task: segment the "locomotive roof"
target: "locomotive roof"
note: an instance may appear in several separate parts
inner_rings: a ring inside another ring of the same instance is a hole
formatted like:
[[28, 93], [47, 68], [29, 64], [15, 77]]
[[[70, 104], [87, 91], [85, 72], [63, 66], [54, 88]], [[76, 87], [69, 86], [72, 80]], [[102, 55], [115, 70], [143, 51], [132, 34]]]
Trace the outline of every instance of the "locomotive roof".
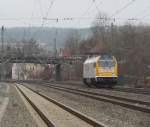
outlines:
[[84, 63], [84, 64], [97, 62], [99, 60], [100, 56], [96, 56], [98, 57], [92, 57], [87, 59]]
[[99, 55], [101, 56], [97, 56], [91, 57], [87, 59], [86, 60], [84, 63], [84, 64], [97, 62], [99, 60], [103, 60], [101, 61], [106, 60], [113, 60], [115, 58], [113, 56], [109, 55]]

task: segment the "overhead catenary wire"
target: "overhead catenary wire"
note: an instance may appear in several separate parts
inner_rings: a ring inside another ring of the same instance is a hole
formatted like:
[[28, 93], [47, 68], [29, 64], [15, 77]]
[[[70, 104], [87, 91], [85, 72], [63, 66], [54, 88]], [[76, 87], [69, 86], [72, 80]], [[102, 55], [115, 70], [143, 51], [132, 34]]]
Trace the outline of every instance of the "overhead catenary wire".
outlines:
[[42, 5], [41, 0], [38, 0], [39, 6], [41, 13], [41, 17], [45, 16], [44, 15], [43, 13], [43, 9]]
[[[90, 0], [90, 2], [91, 2], [85, 10], [81, 15], [81, 17], [84, 17], [89, 14], [90, 11], [94, 5], [95, 0]], [[80, 29], [81, 20], [79, 19], [78, 19], [74, 26], [76, 26], [76, 30], [75, 35], [76, 37], [80, 36], [79, 37], [81, 36], [79, 31], [77, 30]], [[78, 41], [76, 38], [76, 45], [78, 48]], [[58, 18], [57, 20], [59, 20]], [[77, 52], [76, 51], [76, 53], [77, 53]]]
[[0, 18], [0, 20], [9, 21], [18, 21], [18, 22], [20, 21], [25, 24], [28, 24], [22, 21], [30, 20], [33, 21], [33, 20], [40, 21], [47, 20], [57, 22], [63, 20], [61, 21], [66, 21], [70, 20], [68, 21], [77, 20], [97, 20], [101, 19], [106, 20], [123, 21], [149, 21], [150, 19], [150, 18], [134, 18], [136, 17], [130, 18], [111, 18], [107, 17], [109, 18], [95, 17], [97, 18], [93, 17], [52, 17], [48, 18], [17, 18], [19, 19], [15, 18]]
[[[120, 20], [124, 21], [122, 20], [127, 21], [143, 21], [143, 19], [141, 18], [115, 18], [114, 16], [118, 15], [120, 13], [124, 10], [129, 6], [135, 2], [137, 0], [131, 0], [131, 1], [126, 4], [126, 5], [119, 9], [113, 14], [108, 18], [103, 18], [99, 17], [101, 18], [97, 18], [93, 17], [95, 18], [91, 17], [82, 17], [84, 16], [80, 17], [70, 17], [66, 18], [68, 17], [62, 18], [44, 18], [44, 20], [49, 20], [53, 21], [53, 20], [58, 22], [59, 21], [63, 20], [63, 21], [67, 20], [65, 21], [70, 20], [70, 21], [73, 20], [101, 20], [99, 19], [106, 20], [110, 20], [115, 21]], [[94, 4], [97, 11], [100, 12], [100, 11], [96, 3], [96, 0], [92, 0], [93, 2], [92, 6]], [[89, 9], [91, 7], [87, 8]], [[87, 10], [87, 12], [85, 14], [89, 11]], [[101, 1], [100, 3], [102, 3]], [[147, 20], [149, 20], [148, 18]]]
[[48, 9], [45, 15], [45, 17], [48, 17], [49, 14], [51, 9], [52, 9], [53, 3], [54, 5], [54, 0], [52, 0]]
[[54, 18], [44, 18], [44, 20], [58, 21], [62, 21], [60, 20], [65, 21], [71, 20], [69, 21], [76, 20], [101, 20], [99, 19], [105, 20], [120, 21], [149, 21], [150, 19], [150, 18], [145, 19], [141, 18], [111, 18], [107, 17], [109, 18], [98, 17], [94, 18], [96, 17], [59, 17], [61, 18], [56, 17]]
[[[150, 6], [147, 7], [139, 13], [136, 15], [134, 16], [136, 17], [141, 16], [139, 15], [145, 13], [150, 10]], [[145, 18], [145, 15], [141, 17], [141, 18]]]
[[[86, 10], [81, 14], [81, 17], [85, 17], [88, 13], [89, 15], [89, 12], [94, 5], [94, 0], [89, 0], [89, 2], [91, 2], [87, 8], [88, 9], [84, 9]], [[75, 23], [75, 26], [78, 26], [79, 28], [80, 24], [80, 18], [79, 20], [78, 18], [77, 23]]]
[[[86, 10], [81, 16], [82, 17], [66, 17], [62, 18], [60, 17], [48, 18], [49, 12], [51, 9], [53, 5], [55, 0], [51, 0], [50, 3], [50, 5], [46, 13], [44, 13], [46, 14], [40, 17], [28, 18], [0, 18], [0, 20], [19, 20], [17, 21], [21, 20], [19, 21], [28, 20], [34, 20], [41, 21], [43, 25], [43, 22], [45, 22], [45, 20], [53, 20], [57, 22], [57, 21], [62, 20], [78, 20], [76, 19], [83, 20], [91, 20], [96, 18], [94, 17], [84, 17], [89, 11], [90, 8], [95, 5], [95, 7], [98, 11], [99, 9], [97, 8], [102, 2], [103, 1], [99, 2], [98, 6], [96, 3], [96, 0], [92, 0], [92, 4], [90, 4]], [[106, 19], [109, 20], [136, 20], [134, 21], [141, 20], [150, 20], [148, 19], [136, 18], [136, 16], [135, 16], [132, 18], [115, 18], [114, 16], [119, 14], [120, 13], [134, 2], [137, 0], [132, 0], [129, 2], [121, 8], [119, 9], [112, 15], [108, 18]], [[43, 26], [42, 24], [41, 26]], [[42, 7], [41, 8], [42, 10]]]
[[84, 16], [88, 14], [90, 10], [93, 6], [93, 2], [92, 4], [90, 4], [86, 10], [84, 11], [86, 12], [83, 12], [82, 16]]
[[[34, 16], [35, 12], [35, 6], [36, 0], [33, 0], [33, 8], [31, 14], [31, 20]], [[33, 20], [31, 24], [29, 24], [29, 34], [31, 34], [31, 32], [33, 25]], [[41, 15], [43, 15], [43, 13], [42, 6], [40, 7], [41, 9]], [[40, 1], [39, 0], [39, 2], [40, 2]], [[41, 5], [41, 4], [40, 3], [40, 5]]]
[[[98, 6], [99, 6], [96, 2], [95, 0], [94, 0], [94, 4], [96, 9], [99, 14], [100, 12], [100, 10]], [[101, 0], [99, 4], [102, 4], [102, 2]]]
[[[33, 22], [28, 24], [28, 28], [29, 29], [24, 28], [23, 32], [22, 41], [26, 40], [27, 38], [26, 37], [26, 33], [28, 33], [28, 40], [29, 38], [30, 40], [29, 36], [30, 38], [31, 31], [33, 24]], [[31, 20], [34, 16], [35, 4], [35, 0], [33, 0], [33, 6], [31, 14], [31, 18], [30, 16]], [[41, 11], [41, 16], [42, 14], [42, 9]], [[39, 0], [38, 0], [39, 2], [41, 1]], [[41, 5], [40, 8], [41, 10]], [[27, 31], [28, 29], [28, 32]]]
[[137, 0], [133, 0], [129, 2], [124, 6], [116, 11], [111, 17], [106, 18], [102, 18], [88, 17], [90, 16], [85, 17], [86, 13], [87, 15], [88, 13], [92, 6], [93, 7], [95, 5], [95, 8], [98, 12], [99, 10], [100, 9], [96, 8], [97, 5], [97, 8], [99, 4], [103, 3], [101, 2], [100, 1], [98, 5], [96, 3], [96, 0], [93, 0], [92, 4], [90, 4], [83, 14], [82, 13], [81, 17], [53, 17], [48, 18], [49, 13], [53, 5], [55, 0], [51, 0], [50, 5], [47, 11], [46, 11], [45, 15], [44, 15], [40, 17], [24, 18], [0, 18], [0, 20], [10, 20], [23, 21], [27, 20], [40, 21], [42, 22], [39, 29], [36, 29], [38, 30], [33, 33], [36, 33], [32, 36], [36, 36], [44, 26], [44, 25], [46, 22], [46, 20], [57, 22], [60, 21], [66, 21], [81, 20], [97, 20], [101, 19], [105, 20], [118, 21], [148, 21], [150, 20], [149, 18], [141, 17], [143, 18], [138, 18], [135, 16], [132, 18], [116, 18], [115, 16], [122, 12], [125, 9], [134, 2]]
[[117, 15], [123, 11], [135, 2], [137, 0], [132, 0], [129, 2], [121, 8], [119, 9], [114, 13], [109, 17], [112, 18]]
[[[83, 16], [87, 15], [93, 6], [95, 6], [99, 7], [97, 5], [95, 2], [97, 1], [93, 0], [92, 1], [92, 2], [88, 7], [86, 10], [81, 16]], [[102, 2], [103, 1], [100, 1], [100, 5]], [[95, 4], [96, 4], [96, 5], [95, 5]]]
[[55, 0], [51, 0], [49, 7], [45, 15], [45, 16], [42, 17], [42, 20], [41, 27], [39, 27], [39, 29], [33, 34], [33, 38], [35, 38], [36, 37], [38, 33], [40, 33], [44, 26], [45, 22], [45, 20], [43, 19], [47, 18], [53, 5]]
[[[149, 10], [150, 12], [150, 6], [149, 6], [140, 13], [143, 14], [144, 12], [145, 15], [140, 18], [143, 18], [144, 19], [150, 15], [150, 14]], [[145, 14], [145, 12], [147, 12], [148, 10], [149, 13]]]
[[[99, 1], [99, 3], [96, 3], [96, 0], [92, 0], [92, 2], [89, 7], [88, 7], [86, 12], [85, 13], [84, 12], [82, 16], [81, 14], [81, 17], [85, 16], [91, 12], [93, 13], [94, 9], [95, 11], [95, 8], [98, 13], [100, 12], [99, 5], [103, 4], [103, 1]], [[93, 9], [91, 8], [94, 7]], [[91, 11], [91, 9], [92, 9], [92, 10]], [[89, 13], [89, 11], [90, 11], [90, 12]]]
[[[85, 9], [85, 12], [83, 13], [83, 16], [80, 17], [78, 18], [78, 17], [76, 18], [75, 16], [73, 19], [71, 19], [71, 17], [66, 17], [63, 19], [61, 17], [55, 17], [53, 18], [54, 20], [49, 20], [49, 21], [54, 21], [54, 22], [57, 22], [63, 20], [63, 21], [72, 21], [72, 20], [95, 20], [95, 17], [89, 17], [89, 16], [85, 17], [89, 13], [89, 11], [93, 9], [94, 5], [96, 10], [98, 11], [98, 10], [100, 10], [101, 8], [99, 7], [99, 4], [101, 4], [103, 1], [101, 2], [99, 0], [89, 0], [89, 1], [93, 1], [91, 3], [89, 3], [89, 6], [87, 7], [87, 9]], [[131, 0], [127, 2], [126, 3], [125, 5], [122, 5], [123, 7], [120, 8], [120, 9], [117, 10], [115, 13], [113, 14], [114, 16], [111, 15], [110, 18], [108, 17], [108, 19], [107, 20], [114, 20], [114, 21], [148, 21], [149, 19], [147, 17], [149, 14], [143, 13], [142, 15], [145, 15], [143, 17], [140, 18], [140, 17], [139, 18], [137, 16], [133, 16], [133, 18], [125, 18], [123, 19], [123, 18], [119, 18], [119, 15], [118, 18], [115, 17], [116, 15], [120, 14], [121, 12], [124, 11], [124, 9], [127, 9], [127, 7], [129, 7], [130, 5], [133, 4], [134, 2], [138, 0]], [[41, 29], [44, 25], [42, 25], [43, 23], [44, 22], [44, 24], [46, 24], [46, 21], [44, 21], [48, 19], [47, 17], [48, 17], [49, 14], [49, 12], [51, 10], [51, 6], [53, 6], [54, 3], [54, 0], [49, 0], [50, 2], [49, 3], [50, 4], [49, 7], [47, 8], [45, 13], [43, 13], [43, 15], [41, 15], [41, 17], [33, 17], [33, 18], [0, 18], [0, 20], [8, 20], [9, 21], [10, 20], [11, 21], [11, 20], [17, 20], [17, 21], [25, 21], [25, 20], [28, 20], [28, 21], [33, 20], [33, 22], [30, 23], [30, 24], [33, 24], [35, 21], [39, 21], [42, 22], [42, 23], [40, 23], [40, 25], [39, 25], [39, 22], [37, 24], [35, 23], [35, 26], [40, 26], [39, 30], [40, 29], [38, 33], [40, 32]], [[41, 12], [41, 14], [42, 14], [43, 8], [41, 4], [41, 0], [37, 0], [40, 1], [38, 4], [40, 4], [38, 6], [40, 5], [41, 7], [39, 8], [40, 11], [40, 8], [41, 8], [41, 11], [40, 12]], [[147, 9], [145, 9], [145, 11], [149, 9], [149, 7]], [[49, 18], [49, 19], [52, 19], [52, 18]], [[98, 20], [97, 18], [96, 20]], [[35, 34], [37, 36], [37, 34]], [[74, 17], [72, 16], [72, 17]], [[113, 16], [111, 17], [111, 16]], [[34, 31], [36, 33], [36, 32]], [[35, 0], [36, 1], [36, 0]], [[48, 0], [47, 0], [48, 1]], [[46, 5], [47, 6], [47, 5]], [[98, 8], [97, 8], [98, 7]], [[144, 12], [144, 11], [143, 11]], [[141, 12], [142, 13], [142, 12]], [[27, 23], [26, 24], [27, 24]]]

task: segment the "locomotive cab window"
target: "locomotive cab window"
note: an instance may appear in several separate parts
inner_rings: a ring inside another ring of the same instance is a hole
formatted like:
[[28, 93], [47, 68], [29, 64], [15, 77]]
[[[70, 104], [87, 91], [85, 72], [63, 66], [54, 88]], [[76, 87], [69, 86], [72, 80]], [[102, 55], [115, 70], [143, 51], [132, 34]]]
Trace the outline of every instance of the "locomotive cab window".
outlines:
[[99, 65], [102, 67], [114, 67], [115, 66], [115, 62], [112, 60], [101, 60], [100, 62], [99, 60]]

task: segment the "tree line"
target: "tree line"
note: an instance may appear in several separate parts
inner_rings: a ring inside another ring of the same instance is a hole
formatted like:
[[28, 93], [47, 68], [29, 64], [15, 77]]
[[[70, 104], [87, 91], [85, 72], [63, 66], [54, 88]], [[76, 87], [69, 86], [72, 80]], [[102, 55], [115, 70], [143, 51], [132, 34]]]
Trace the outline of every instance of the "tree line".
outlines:
[[66, 40], [65, 47], [65, 48], [69, 48], [71, 50], [71, 54], [75, 55], [76, 54], [84, 55], [91, 52], [100, 53], [98, 54], [104, 53], [108, 53], [113, 54], [117, 58], [119, 65], [120, 73], [121, 75], [134, 76], [138, 78], [138, 79], [143, 78], [150, 75], [150, 69], [149, 71], [148, 67], [150, 64], [150, 55], [149, 51], [150, 47], [150, 26], [145, 24], [135, 24], [128, 22], [123, 25], [115, 25], [109, 21], [106, 14], [100, 13], [96, 16], [100, 19], [94, 21], [91, 28], [92, 36], [91, 36], [86, 39], [82, 40], [80, 39], [80, 35], [69, 34]]

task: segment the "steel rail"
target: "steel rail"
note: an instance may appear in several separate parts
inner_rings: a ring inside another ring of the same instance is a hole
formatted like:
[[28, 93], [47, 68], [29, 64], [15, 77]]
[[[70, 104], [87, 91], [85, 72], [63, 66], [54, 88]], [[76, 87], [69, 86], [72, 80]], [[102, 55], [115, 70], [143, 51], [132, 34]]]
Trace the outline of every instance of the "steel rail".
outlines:
[[16, 87], [25, 98], [36, 112], [37, 112], [40, 117], [48, 127], [55, 127], [49, 119], [44, 115], [32, 101], [28, 98], [20, 88], [16, 85]]
[[51, 98], [46, 95], [45, 95], [42, 93], [38, 91], [32, 89], [32, 88], [22, 85], [25, 87], [35, 93], [39, 95], [45, 99], [49, 101], [63, 109], [77, 117], [86, 122], [94, 127], [107, 127], [107, 126], [100, 122], [95, 120], [95, 119], [92, 118], [87, 116], [84, 114], [74, 109], [59, 102]]
[[150, 106], [150, 102], [147, 102], [133, 99], [121, 97], [120, 96], [116, 96], [105, 94], [95, 92], [91, 92], [89, 91], [76, 89], [65, 87], [60, 86], [56, 85], [58, 86], [50, 84], [49, 86], [46, 82], [47, 85], [44, 86], [46, 86], [50, 87], [48, 86], [52, 87], [50, 86], [54, 87], [61, 88], [65, 90], [65, 89], [75, 91], [84, 93], [94, 95], [101, 96], [114, 99], [121, 100], [133, 103], [138, 103], [138, 104]]
[[[150, 95], [150, 89], [146, 88], [148, 89], [144, 88], [140, 88], [126, 87], [116, 86], [112, 89], [110, 90], [114, 91], [118, 91], [123, 92], [134, 93], [139, 94]], [[70, 83], [61, 83], [64, 84], [69, 84], [76, 85], [79, 83], [74, 83], [68, 82]], [[50, 82], [43, 82], [46, 83], [52, 83]], [[57, 82], [57, 83], [54, 84], [61, 84]], [[108, 90], [106, 87], [105, 90]], [[81, 85], [83, 85], [82, 82]], [[94, 86], [94, 85], [93, 84], [93, 86]]]
[[63, 91], [74, 94], [83, 96], [94, 99], [100, 101], [107, 102], [118, 105], [129, 108], [134, 110], [141, 111], [146, 113], [150, 113], [150, 103], [148, 102], [147, 102], [136, 100], [131, 99], [122, 97], [115, 96], [109, 95], [98, 93], [90, 92], [88, 91], [75, 89], [63, 87], [62, 86], [58, 86], [50, 84], [42, 84], [43, 86], [58, 90]]
[[[125, 87], [119, 87], [117, 86], [112, 89], [103, 89], [106, 90], [118, 91], [122, 92], [133, 93], [137, 94], [150, 95], [150, 90], [148, 89], [143, 88], [139, 88]], [[37, 81], [30, 80], [28, 81], [22, 81], [24, 80], [20, 81], [22, 80], [18, 81], [18, 80], [11, 81], [7, 80], [9, 81], [6, 80], [6, 82], [12, 82], [27, 83], [48, 83], [46, 84], [51, 83], [53, 82], [49, 82]], [[70, 83], [72, 82], [68, 83], [62, 83], [63, 84], [69, 84], [76, 85], [76, 83]], [[53, 84], [58, 84], [59, 86], [60, 83], [56, 82], [57, 83], [54, 82]], [[82, 83], [81, 84], [82, 86]]]
[[125, 92], [132, 93], [141, 94], [146, 95], [150, 95], [150, 89], [140, 88], [133, 88], [127, 87], [129, 88], [123, 87], [125, 88], [121, 87], [116, 87], [112, 90], [115, 91]]
[[[118, 91], [122, 92], [133, 93], [137, 94], [150, 95], [150, 89], [146, 88], [140, 88], [126, 87], [116, 86], [112, 89], [103, 89], [106, 90]], [[10, 82], [14, 83], [18, 82], [19, 83], [48, 83], [46, 84], [51, 83], [58, 84], [59, 86], [60, 82], [59, 83], [57, 82], [52, 82], [37, 80], [38, 81], [32, 80], [26, 80], [28, 81], [21, 80], [17, 81], [19, 80], [2, 80], [5, 82], [9, 82], [12, 83]], [[67, 83], [61, 82], [61, 84], [66, 84], [77, 85], [81, 84], [79, 85], [84, 85], [81, 83], [74, 83], [68, 82], [70, 83], [65, 82]], [[86, 86], [85, 88], [87, 88]]]

